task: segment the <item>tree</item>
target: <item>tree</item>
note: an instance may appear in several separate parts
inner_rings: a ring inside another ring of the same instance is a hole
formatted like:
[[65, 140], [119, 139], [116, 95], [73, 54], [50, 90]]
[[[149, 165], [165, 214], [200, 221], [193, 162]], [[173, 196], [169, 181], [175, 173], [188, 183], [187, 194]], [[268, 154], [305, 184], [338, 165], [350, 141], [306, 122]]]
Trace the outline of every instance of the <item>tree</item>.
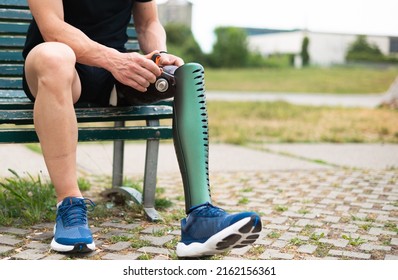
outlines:
[[355, 41], [350, 45], [347, 52], [346, 59], [348, 61], [371, 62], [379, 62], [385, 60], [384, 56], [380, 50], [376, 45], [372, 45], [367, 42], [367, 38], [363, 35], [359, 35]]
[[203, 64], [207, 64], [206, 63], [205, 57], [199, 45], [196, 41], [191, 30], [188, 26], [181, 24], [177, 24], [173, 23], [165, 26], [167, 37], [167, 41], [168, 51], [184, 59], [185, 62], [195, 62]]
[[300, 56], [301, 54], [302, 64], [304, 66], [308, 66], [310, 62], [310, 57], [308, 49], [309, 47], [309, 39], [306, 35], [303, 39], [302, 44], [301, 51]]
[[229, 68], [246, 67], [248, 62], [249, 56], [247, 37], [246, 31], [244, 29], [236, 27], [219, 27], [215, 29], [216, 41], [213, 47], [213, 51], [210, 55], [210, 65], [216, 67], [227, 67]]

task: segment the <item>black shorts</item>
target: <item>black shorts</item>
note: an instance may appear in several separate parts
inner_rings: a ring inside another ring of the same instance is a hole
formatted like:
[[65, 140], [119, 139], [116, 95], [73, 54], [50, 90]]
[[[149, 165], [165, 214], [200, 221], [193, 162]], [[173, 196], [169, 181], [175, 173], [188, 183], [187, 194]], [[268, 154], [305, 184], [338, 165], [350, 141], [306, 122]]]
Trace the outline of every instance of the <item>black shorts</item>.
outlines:
[[[102, 68], [94, 67], [81, 64], [77, 63], [75, 67], [80, 79], [82, 91], [78, 103], [93, 103], [102, 106], [108, 106], [111, 92], [115, 84], [115, 79], [110, 72]], [[25, 76], [25, 72], [23, 75], [23, 88], [28, 98], [34, 103], [35, 98], [31, 93], [27, 84]]]
[[[149, 87], [147, 92], [144, 93], [122, 84], [116, 80], [110, 72], [102, 68], [89, 66], [77, 63], [76, 65], [76, 69], [80, 79], [82, 88], [81, 95], [77, 103], [92, 103], [99, 106], [109, 106], [109, 101], [112, 89], [116, 84], [117, 96], [117, 105], [122, 106], [137, 105], [152, 104], [162, 100], [168, 99], [174, 97], [175, 91], [171, 86], [166, 92], [160, 93], [156, 90], [153, 84]], [[23, 77], [23, 88], [28, 98], [33, 102], [35, 99], [28, 87], [24, 72]]]

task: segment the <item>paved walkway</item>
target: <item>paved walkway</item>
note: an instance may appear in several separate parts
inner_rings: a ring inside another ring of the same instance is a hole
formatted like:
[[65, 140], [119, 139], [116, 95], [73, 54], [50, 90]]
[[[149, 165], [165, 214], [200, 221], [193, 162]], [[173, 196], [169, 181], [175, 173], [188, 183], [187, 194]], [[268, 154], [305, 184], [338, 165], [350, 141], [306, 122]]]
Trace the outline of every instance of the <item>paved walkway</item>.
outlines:
[[283, 101], [298, 105], [327, 106], [357, 107], [372, 108], [379, 106], [383, 101], [386, 95], [382, 93], [366, 94], [348, 94], [308, 93], [270, 92], [252, 92], [248, 93], [215, 91], [207, 92], [207, 99], [210, 100], [237, 101]]
[[[243, 147], [220, 144], [210, 145], [210, 168], [213, 202], [231, 212], [249, 209], [260, 212], [263, 222], [263, 230], [260, 238], [253, 246], [234, 250], [217, 258], [228, 259], [398, 259], [398, 145], [366, 144], [345, 145], [331, 144], [294, 144], [262, 145], [254, 147]], [[115, 206], [102, 199], [99, 194], [106, 186], [104, 175], [111, 175], [112, 148], [110, 144], [80, 144], [78, 158], [80, 174], [92, 180], [93, 187], [86, 195], [95, 199], [100, 208], [116, 213], [109, 218], [94, 216], [90, 219], [98, 249], [89, 255], [77, 257], [59, 254], [49, 250], [53, 224], [39, 224], [31, 228], [9, 227], [0, 227], [0, 259], [57, 259], [76, 258], [99, 259], [176, 259], [174, 248], [179, 239], [179, 221], [184, 207], [182, 185], [172, 144], [165, 142], [160, 145], [158, 188], [162, 190], [156, 197], [166, 199], [174, 204], [165, 211], [160, 211], [165, 221], [158, 223], [146, 222], [139, 211], [132, 216], [131, 209]], [[20, 175], [41, 173], [46, 176], [45, 166], [41, 156], [21, 145], [2, 145], [0, 151], [0, 177], [12, 176], [7, 167], [17, 171]], [[126, 146], [125, 175], [139, 181], [142, 177], [144, 158], [144, 144], [131, 143]]]

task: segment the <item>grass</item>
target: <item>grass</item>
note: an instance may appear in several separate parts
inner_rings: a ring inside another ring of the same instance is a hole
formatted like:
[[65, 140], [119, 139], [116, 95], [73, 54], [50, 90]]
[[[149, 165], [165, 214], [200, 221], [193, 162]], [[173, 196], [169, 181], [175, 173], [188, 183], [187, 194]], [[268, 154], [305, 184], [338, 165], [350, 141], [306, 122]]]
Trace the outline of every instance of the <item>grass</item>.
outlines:
[[233, 102], [211, 101], [208, 104], [210, 140], [216, 142], [223, 142], [244, 145], [250, 143], [281, 143], [304, 142], [359, 143], [398, 143], [398, 111], [381, 108], [374, 109], [368, 108], [353, 108], [293, 105], [286, 102]]
[[29, 175], [25, 177], [21, 177], [14, 171], [10, 170], [14, 177], [6, 178], [0, 181], [0, 225], [18, 225], [26, 226], [55, 219], [55, 207], [56, 203], [53, 185], [47, 182], [43, 182], [40, 176], [36, 177]]
[[393, 67], [384, 69], [360, 67], [334, 67], [328, 68], [308, 67], [310, 68], [298, 69], [291, 68], [271, 69], [206, 69], [206, 90], [234, 91], [251, 92], [255, 91], [268, 92], [294, 92], [317, 93], [380, 93], [385, 92], [398, 75], [398, 67]]
[[[21, 176], [14, 171], [10, 170], [12, 177], [0, 178], [0, 226], [8, 226], [12, 225], [26, 227], [39, 223], [46, 222], [52, 222], [55, 220], [56, 208], [56, 198], [54, 186], [48, 180], [44, 180], [39, 176], [35, 177], [31, 175]], [[102, 201], [98, 200], [92, 214], [94, 223], [101, 223], [105, 220], [116, 217], [121, 217], [128, 222], [134, 222], [137, 218], [142, 219], [143, 214], [142, 205], [138, 205], [134, 203], [127, 203], [116, 207], [113, 202]], [[172, 202], [168, 199], [160, 196], [164, 193], [164, 189], [157, 188], [155, 203], [155, 207], [160, 211], [167, 211], [172, 206]], [[79, 189], [83, 192], [90, 191], [92, 187], [91, 181], [86, 178], [78, 178]], [[140, 191], [142, 190], [141, 182], [126, 179], [124, 185], [134, 188]], [[167, 213], [169, 220], [173, 221], [182, 216], [182, 214], [176, 215], [172, 213]], [[105, 179], [101, 181], [94, 184], [110, 185]]]

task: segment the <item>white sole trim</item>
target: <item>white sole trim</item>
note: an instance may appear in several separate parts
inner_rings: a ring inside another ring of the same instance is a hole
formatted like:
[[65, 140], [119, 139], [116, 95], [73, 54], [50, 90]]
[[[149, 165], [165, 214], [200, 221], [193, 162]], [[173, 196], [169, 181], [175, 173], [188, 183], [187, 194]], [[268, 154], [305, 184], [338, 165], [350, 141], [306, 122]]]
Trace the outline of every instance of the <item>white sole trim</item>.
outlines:
[[[239, 230], [245, 226], [245, 225], [251, 221], [251, 217], [247, 217], [237, 222], [221, 231], [209, 238], [206, 242], [202, 243], [195, 242], [188, 245], [181, 242], [178, 243], [176, 249], [176, 253], [178, 257], [194, 257], [207, 256], [211, 255], [218, 254], [231, 249], [235, 246], [239, 245], [244, 246], [249, 245], [242, 242], [243, 241], [247, 241], [249, 236], [251, 236], [254, 234], [258, 234], [258, 232], [255, 233], [251, 232], [255, 229], [254, 224], [250, 231], [246, 233], [241, 233]], [[217, 245], [222, 241], [232, 235], [238, 235], [241, 237], [230, 244], [227, 248], [217, 249]]]

